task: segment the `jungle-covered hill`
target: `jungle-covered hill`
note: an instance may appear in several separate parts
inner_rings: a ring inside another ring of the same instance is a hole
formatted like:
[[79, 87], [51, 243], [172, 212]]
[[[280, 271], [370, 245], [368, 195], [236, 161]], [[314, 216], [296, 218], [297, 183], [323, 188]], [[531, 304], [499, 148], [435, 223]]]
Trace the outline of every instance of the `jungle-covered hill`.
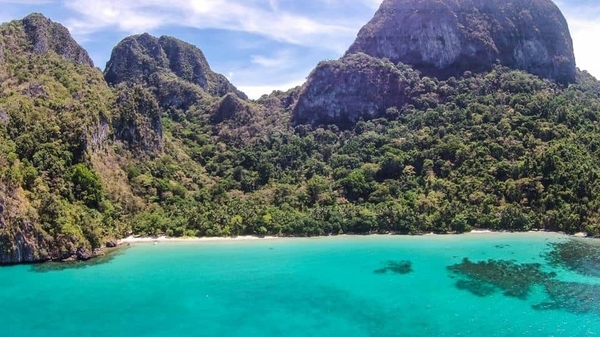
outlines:
[[[409, 66], [357, 53], [319, 64], [304, 86], [249, 100], [221, 75], [214, 73], [198, 48], [171, 37], [156, 38], [145, 34], [127, 38], [114, 51], [105, 75], [91, 64], [87, 55], [62, 26], [36, 13], [24, 19], [0, 25], [0, 263], [90, 258], [95, 250], [127, 234], [185, 236], [276, 235], [308, 236], [347, 233], [447, 233], [468, 231], [475, 228], [518, 230], [537, 229], [600, 234], [600, 83], [586, 72], [578, 71], [576, 83], [565, 85], [497, 65], [489, 72], [465, 74], [442, 81], [421, 74]], [[325, 76], [338, 88], [358, 80], [361, 88], [350, 87], [346, 98], [340, 91], [330, 96], [332, 106], [353, 106], [353, 95], [371, 89], [373, 98], [388, 105], [382, 114], [358, 116], [354, 119], [300, 119], [297, 110], [315, 76]], [[386, 88], [402, 89], [388, 97]]]

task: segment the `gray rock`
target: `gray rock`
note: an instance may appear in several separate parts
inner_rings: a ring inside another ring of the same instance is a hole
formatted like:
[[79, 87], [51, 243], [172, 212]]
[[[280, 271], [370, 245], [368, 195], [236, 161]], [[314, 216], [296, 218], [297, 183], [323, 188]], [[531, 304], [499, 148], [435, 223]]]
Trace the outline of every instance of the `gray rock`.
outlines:
[[5, 224], [4, 218], [3, 215], [4, 215], [5, 203], [4, 194], [0, 185], [0, 228], [3, 228]]
[[109, 240], [111, 241], [107, 241], [105, 245], [108, 248], [113, 248], [117, 247], [118, 243], [116, 240]]
[[[221, 97], [229, 93], [233, 93], [242, 99], [247, 99], [246, 95], [233, 86], [225, 77], [212, 71], [202, 51], [196, 47], [173, 37], [165, 36], [157, 38], [149, 34], [145, 33], [128, 37], [121, 41], [113, 50], [105, 69], [105, 79], [111, 85], [115, 86], [121, 83], [152, 85], [158, 89], [157, 96], [160, 100], [161, 106], [186, 109], [191, 104], [190, 100], [199, 99], [190, 93], [191, 89], [184, 84], [190, 84], [213, 96]], [[184, 83], [166, 80], [167, 78], [184, 80]], [[169, 94], [174, 91], [177, 95]]]
[[77, 249], [76, 255], [77, 259], [82, 260], [88, 260], [93, 257], [93, 253], [88, 247], [82, 246]]
[[35, 13], [29, 15], [22, 20], [25, 31], [32, 45], [34, 54], [44, 54], [52, 51], [59, 55], [65, 59], [73, 61], [77, 63], [93, 67], [94, 65], [86, 50], [77, 43], [71, 36], [67, 28], [57, 23], [53, 22], [41, 14]]
[[154, 96], [146, 89], [138, 86], [121, 91], [118, 100], [118, 104], [126, 109], [126, 113], [122, 114], [113, 121], [114, 131], [117, 139], [122, 141], [127, 144], [131, 148], [136, 148], [149, 153], [158, 152], [162, 151], [164, 144], [164, 138], [161, 120], [160, 108]]
[[[4, 229], [0, 235], [0, 264], [7, 264], [28, 263], [45, 261], [50, 260], [48, 244], [41, 233], [36, 230], [33, 225], [27, 223], [23, 224], [22, 228], [10, 230], [5, 222], [0, 228]], [[0, 215], [0, 223], [5, 221]]]
[[576, 72], [572, 41], [566, 20], [556, 5], [550, 0], [385, 0], [371, 21], [361, 29], [355, 42], [349, 49], [347, 54], [362, 52], [375, 57], [388, 59], [395, 63], [401, 62], [410, 65], [427, 75], [443, 79], [453, 76], [459, 77], [466, 71], [480, 72], [489, 70], [496, 64], [522, 70], [565, 84], [575, 82]]
[[407, 76], [419, 77], [417, 73], [405, 67], [401, 69], [390, 62], [375, 58], [358, 52], [358, 54], [349, 55], [337, 61], [321, 62], [310, 75], [308, 80], [303, 87], [293, 111], [295, 122], [300, 124], [304, 123], [315, 124], [334, 124], [344, 127], [351, 126], [361, 118], [369, 119], [384, 115], [387, 108], [401, 106], [407, 102], [407, 96], [404, 92], [410, 85], [410, 80]]

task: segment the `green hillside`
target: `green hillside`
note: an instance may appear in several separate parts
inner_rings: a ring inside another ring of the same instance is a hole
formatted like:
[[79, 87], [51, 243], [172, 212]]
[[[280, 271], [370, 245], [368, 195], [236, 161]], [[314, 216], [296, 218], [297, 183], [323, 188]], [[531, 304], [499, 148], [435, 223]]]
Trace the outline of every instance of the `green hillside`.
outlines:
[[[383, 117], [340, 125], [301, 124], [292, 114], [302, 88], [266, 95], [257, 100], [248, 100], [220, 75], [211, 72], [207, 78], [218, 82], [199, 83], [166, 68], [157, 69], [152, 81], [126, 80], [109, 87], [100, 70], [51, 48], [39, 52], [26, 33], [22, 20], [0, 25], [0, 235], [0, 262], [8, 263], [75, 258], [86, 259], [106, 243], [129, 234], [183, 236], [282, 235], [307, 236], [352, 233], [459, 233], [478, 228], [519, 231], [536, 229], [600, 235], [600, 129], [600, 83], [584, 71], [579, 73], [577, 83], [566, 87], [521, 71], [498, 67], [488, 73], [470, 74], [444, 81], [426, 77], [407, 66], [355, 55], [327, 63], [338, 72], [362, 71], [361, 76], [392, 73], [404, 88], [403, 104], [387, 108]], [[163, 38], [172, 50], [183, 50], [187, 59], [202, 56], [174, 38]], [[37, 24], [42, 28], [57, 25], [46, 19]]]

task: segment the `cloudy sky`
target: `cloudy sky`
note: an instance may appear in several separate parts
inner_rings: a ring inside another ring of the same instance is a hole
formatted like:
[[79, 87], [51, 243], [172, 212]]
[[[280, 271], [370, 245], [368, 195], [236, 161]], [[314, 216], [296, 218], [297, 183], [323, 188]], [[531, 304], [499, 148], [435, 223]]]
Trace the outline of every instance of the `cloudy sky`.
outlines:
[[[86, 48], [97, 66], [103, 69], [110, 55], [111, 50], [120, 40], [129, 35], [147, 32], [157, 36], [171, 35], [196, 45], [203, 50], [213, 70], [225, 74], [239, 88], [254, 99], [277, 88], [284, 90], [304, 82], [305, 78], [319, 61], [339, 58], [353, 41], [358, 31], [375, 13], [382, 0], [136, 0], [0, 0], [1, 9], [0, 18], [2, 22], [19, 19], [32, 12], [39, 12], [69, 28], [76, 40]], [[597, 60], [598, 40], [600, 33], [600, 3], [596, 0], [555, 0], [567, 18], [573, 37], [578, 68], [585, 69], [600, 79], [600, 64]]]

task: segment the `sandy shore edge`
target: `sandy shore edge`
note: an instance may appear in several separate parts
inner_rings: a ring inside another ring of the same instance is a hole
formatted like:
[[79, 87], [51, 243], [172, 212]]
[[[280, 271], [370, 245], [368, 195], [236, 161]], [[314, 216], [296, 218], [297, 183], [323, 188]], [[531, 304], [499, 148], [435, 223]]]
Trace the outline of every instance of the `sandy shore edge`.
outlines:
[[[125, 238], [118, 240], [118, 244], [147, 243], [169, 242], [173, 243], [180, 242], [216, 242], [239, 241], [263, 240], [286, 239], [291, 237], [266, 236], [262, 237], [256, 236], [219, 237], [185, 237], [177, 238], [164, 236], [152, 237], [130, 236]], [[504, 231], [498, 231], [479, 229], [457, 235], [483, 235], [506, 234], [512, 232]], [[539, 233], [550, 233], [543, 231], [531, 231], [527, 232], [514, 232], [517, 233], [528, 233], [532, 234]], [[588, 235], [585, 233], [579, 233], [569, 236], [576, 237], [584, 237]], [[458, 234], [440, 234], [428, 233], [423, 236], [435, 235], [444, 236]], [[393, 235], [395, 234], [371, 234], [366, 236], [384, 236]], [[350, 236], [354, 236], [349, 234], [343, 234], [339, 237]], [[366, 235], [356, 235], [359, 236], [364, 236]]]
[[118, 240], [118, 244], [139, 243], [169, 242], [203, 242], [226, 241], [241, 241], [258, 240], [262, 240], [279, 239], [279, 237], [271, 236], [260, 237], [256, 236], [248, 236], [226, 237], [188, 237], [176, 238], [164, 236], [152, 237], [146, 237], [131, 236]]

